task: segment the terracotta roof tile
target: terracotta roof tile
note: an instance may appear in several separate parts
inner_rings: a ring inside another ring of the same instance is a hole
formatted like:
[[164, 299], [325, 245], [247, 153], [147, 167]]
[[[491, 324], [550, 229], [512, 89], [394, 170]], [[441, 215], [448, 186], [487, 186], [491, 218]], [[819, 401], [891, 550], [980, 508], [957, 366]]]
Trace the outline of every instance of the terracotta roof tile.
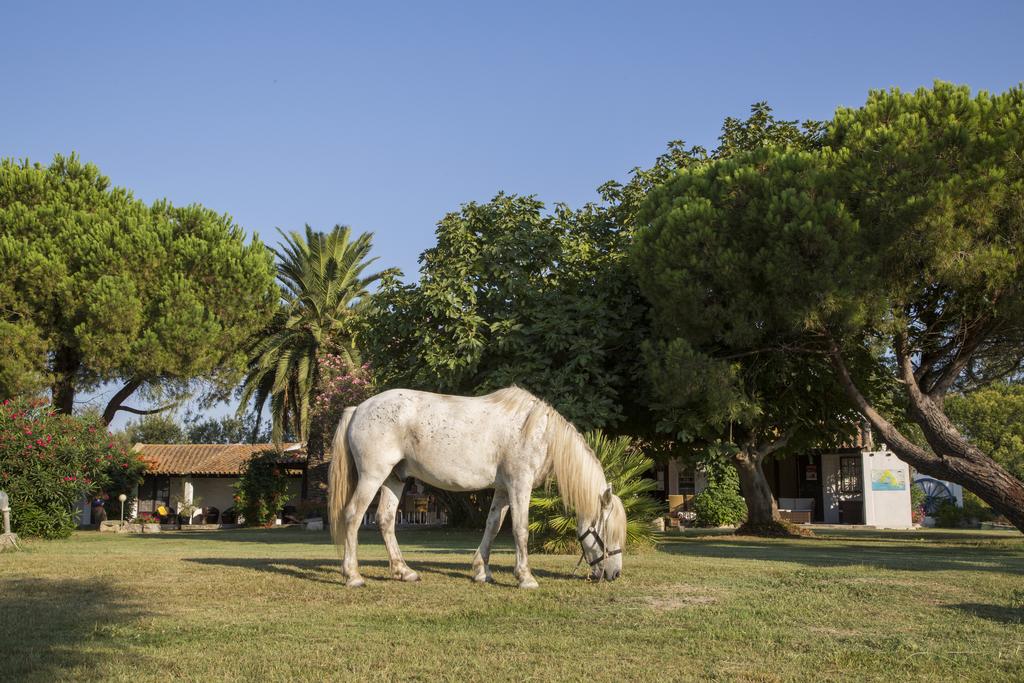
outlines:
[[[149, 465], [149, 472], [155, 474], [164, 474], [237, 475], [253, 455], [268, 450], [274, 450], [273, 444], [147, 444], [137, 443], [134, 448]], [[299, 443], [285, 443], [281, 456], [280, 464], [300, 464], [305, 462], [306, 456], [305, 449]]]

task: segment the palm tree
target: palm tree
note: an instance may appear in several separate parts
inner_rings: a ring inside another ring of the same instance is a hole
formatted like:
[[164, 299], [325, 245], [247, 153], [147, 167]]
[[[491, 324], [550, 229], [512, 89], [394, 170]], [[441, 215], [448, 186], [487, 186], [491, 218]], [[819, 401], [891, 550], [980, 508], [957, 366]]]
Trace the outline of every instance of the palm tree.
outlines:
[[274, 442], [280, 443], [287, 430], [304, 442], [308, 437], [310, 410], [318, 384], [318, 356], [328, 351], [342, 356], [355, 366], [359, 363], [352, 323], [356, 314], [369, 300], [368, 286], [392, 271], [387, 270], [367, 275], [363, 273], [377, 258], [367, 258], [372, 246], [372, 233], [363, 233], [352, 241], [350, 227], [336, 225], [328, 235], [305, 226], [305, 233], [278, 231], [283, 238], [280, 250], [271, 248], [278, 260], [278, 279], [282, 292], [281, 306], [268, 328], [254, 338], [250, 347], [247, 373], [242, 385], [241, 404], [243, 410], [252, 400], [258, 416], [269, 399]]

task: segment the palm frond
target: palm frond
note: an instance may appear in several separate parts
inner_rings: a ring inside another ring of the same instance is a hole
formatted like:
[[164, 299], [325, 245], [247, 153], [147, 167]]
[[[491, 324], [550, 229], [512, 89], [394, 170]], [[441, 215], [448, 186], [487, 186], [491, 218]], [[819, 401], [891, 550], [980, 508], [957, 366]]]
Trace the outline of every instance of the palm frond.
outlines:
[[247, 373], [241, 388], [242, 403], [246, 406], [252, 401], [259, 412], [269, 399], [275, 440], [281, 438], [286, 428], [305, 438], [308, 431], [311, 407], [318, 389], [316, 358], [328, 350], [339, 350], [346, 359], [357, 365], [359, 360], [355, 347], [351, 321], [357, 309], [369, 299], [369, 287], [389, 273], [391, 269], [367, 276], [362, 273], [377, 259], [368, 257], [372, 247], [372, 233], [363, 233], [353, 239], [350, 227], [337, 225], [326, 235], [306, 224], [303, 231], [278, 231], [281, 236], [280, 244], [271, 250], [277, 259], [278, 279], [283, 304], [270, 326], [252, 340], [249, 347]]
[[[653, 461], [641, 452], [628, 436], [608, 437], [598, 430], [586, 433], [585, 438], [601, 463], [608, 481], [622, 501], [627, 513], [627, 545], [634, 548], [650, 546], [655, 542], [650, 522], [660, 513], [661, 504], [649, 495], [656, 487], [656, 482], [643, 476], [653, 467]], [[535, 490], [531, 499], [531, 522], [529, 526], [531, 545], [537, 551], [551, 553], [575, 553], [578, 546], [575, 514], [567, 511], [555, 486]]]

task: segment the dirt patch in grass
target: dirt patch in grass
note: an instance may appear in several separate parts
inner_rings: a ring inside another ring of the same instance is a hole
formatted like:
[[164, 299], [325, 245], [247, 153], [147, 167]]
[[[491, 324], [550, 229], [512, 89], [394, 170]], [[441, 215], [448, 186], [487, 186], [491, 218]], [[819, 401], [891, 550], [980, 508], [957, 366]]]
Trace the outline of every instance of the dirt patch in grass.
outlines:
[[923, 583], [928, 583], [920, 579], [904, 579], [884, 577], [857, 577], [848, 579], [847, 580], [852, 583], [857, 583], [873, 585], [892, 586], [921, 587]]
[[817, 626], [813, 626], [808, 629], [812, 633], [827, 637], [840, 639], [853, 638], [862, 634], [859, 631], [851, 629], [846, 629], [833, 627]]
[[718, 597], [704, 589], [684, 584], [668, 586], [661, 592], [655, 595], [649, 595], [641, 596], [640, 601], [644, 606], [656, 611], [668, 611], [714, 604], [718, 602]]

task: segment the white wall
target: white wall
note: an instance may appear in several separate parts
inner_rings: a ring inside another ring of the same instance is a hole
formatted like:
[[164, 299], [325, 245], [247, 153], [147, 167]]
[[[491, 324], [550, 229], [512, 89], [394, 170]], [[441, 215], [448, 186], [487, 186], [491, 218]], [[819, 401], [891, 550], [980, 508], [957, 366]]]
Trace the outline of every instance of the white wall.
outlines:
[[[234, 484], [238, 481], [238, 477], [207, 477], [193, 476], [188, 479], [192, 485], [194, 498], [201, 499], [198, 504], [202, 507], [215, 507], [222, 512], [234, 506]], [[284, 504], [296, 504], [300, 498], [302, 479], [289, 477], [288, 486], [289, 495]], [[172, 493], [175, 485], [172, 481]]]
[[204, 477], [194, 476], [189, 478], [193, 491], [193, 498], [200, 507], [215, 507], [222, 512], [234, 506], [234, 484], [238, 481], [238, 477]]
[[698, 468], [695, 473], [695, 486], [694, 488], [695, 494], [698, 494], [708, 487], [707, 473], [702, 469]]
[[[865, 524], [881, 528], [912, 528], [910, 491], [911, 479], [909, 466], [898, 458], [890, 451], [865, 452], [862, 455], [862, 477], [865, 493]], [[887, 481], [899, 483], [899, 490], [885, 490], [883, 483], [873, 484], [873, 480], [884, 476]]]

